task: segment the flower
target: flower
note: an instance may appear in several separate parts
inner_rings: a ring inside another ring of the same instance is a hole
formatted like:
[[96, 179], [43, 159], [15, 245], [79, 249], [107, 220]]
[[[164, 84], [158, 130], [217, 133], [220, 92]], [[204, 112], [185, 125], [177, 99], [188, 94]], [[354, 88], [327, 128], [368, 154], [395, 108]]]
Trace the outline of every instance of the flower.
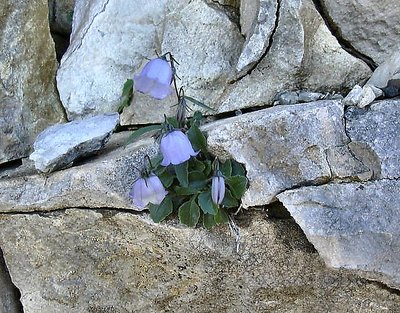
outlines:
[[225, 185], [224, 178], [218, 170], [217, 175], [213, 176], [212, 181], [211, 194], [213, 202], [218, 205], [221, 204], [224, 198], [225, 194]]
[[140, 74], [134, 76], [134, 85], [136, 90], [144, 94], [148, 94], [154, 98], [161, 100], [170, 95], [173, 90], [170, 85], [172, 81], [173, 76], [173, 72], [169, 63], [165, 60], [161, 58], [157, 58], [148, 62], [144, 67]]
[[165, 189], [160, 180], [156, 175], [150, 173], [150, 176], [140, 178], [136, 180], [131, 191], [129, 195], [133, 199], [133, 203], [140, 208], [144, 208], [150, 203], [156, 204], [160, 204], [168, 193]]
[[163, 159], [161, 163], [162, 166], [167, 166], [170, 164], [176, 165], [184, 162], [188, 160], [191, 156], [195, 156], [199, 153], [194, 151], [190, 142], [188, 138], [182, 131], [178, 130], [173, 130], [162, 137], [160, 145], [161, 152], [163, 156]]

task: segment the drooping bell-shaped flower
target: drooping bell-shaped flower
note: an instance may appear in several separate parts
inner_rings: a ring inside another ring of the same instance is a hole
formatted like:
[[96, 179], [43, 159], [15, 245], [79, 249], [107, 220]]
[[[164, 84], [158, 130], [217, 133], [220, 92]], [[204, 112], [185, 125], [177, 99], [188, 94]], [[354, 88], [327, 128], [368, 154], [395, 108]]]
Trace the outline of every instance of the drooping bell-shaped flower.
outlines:
[[160, 58], [156, 58], [148, 62], [144, 67], [140, 74], [134, 75], [134, 85], [136, 90], [142, 93], [150, 95], [154, 98], [159, 100], [163, 99], [172, 93], [173, 89], [172, 90], [171, 84], [173, 76], [173, 72], [169, 62], [164, 59]]
[[165, 189], [160, 180], [156, 175], [150, 173], [150, 176], [140, 178], [136, 180], [131, 191], [129, 195], [132, 199], [135, 205], [140, 208], [145, 208], [149, 203], [156, 204], [160, 204], [168, 193]]
[[163, 156], [163, 159], [161, 163], [162, 166], [167, 166], [170, 164], [177, 165], [186, 161], [192, 156], [195, 156], [199, 153], [194, 151], [192, 146], [188, 138], [182, 131], [178, 130], [173, 130], [162, 137], [160, 145], [160, 149]]
[[212, 179], [211, 194], [213, 202], [218, 205], [222, 203], [223, 200], [225, 195], [225, 183], [224, 178], [221, 173], [218, 170], [216, 174]]

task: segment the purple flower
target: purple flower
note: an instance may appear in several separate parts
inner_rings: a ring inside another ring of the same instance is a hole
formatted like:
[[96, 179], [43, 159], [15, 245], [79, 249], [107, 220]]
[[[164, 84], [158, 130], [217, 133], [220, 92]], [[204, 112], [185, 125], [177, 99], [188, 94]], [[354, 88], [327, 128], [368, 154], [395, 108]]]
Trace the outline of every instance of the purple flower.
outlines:
[[213, 202], [218, 205], [221, 204], [224, 198], [225, 194], [225, 185], [224, 178], [221, 174], [217, 173], [217, 175], [212, 177], [212, 183], [211, 194]]
[[163, 156], [163, 159], [161, 163], [162, 166], [167, 166], [170, 164], [176, 165], [184, 162], [188, 160], [191, 156], [195, 156], [199, 153], [194, 151], [190, 142], [188, 138], [181, 130], [175, 130], [168, 133], [162, 137], [160, 145], [161, 152]]
[[173, 90], [170, 85], [171, 85], [173, 74], [170, 64], [165, 60], [160, 58], [156, 58], [148, 62], [144, 67], [140, 74], [134, 76], [134, 85], [136, 90], [144, 94], [148, 94], [154, 98], [161, 100], [170, 95]]
[[133, 200], [134, 205], [140, 208], [144, 208], [150, 203], [156, 204], [160, 204], [168, 193], [165, 189], [160, 180], [156, 175], [152, 174], [148, 177], [143, 177], [136, 180], [131, 191], [129, 195]]

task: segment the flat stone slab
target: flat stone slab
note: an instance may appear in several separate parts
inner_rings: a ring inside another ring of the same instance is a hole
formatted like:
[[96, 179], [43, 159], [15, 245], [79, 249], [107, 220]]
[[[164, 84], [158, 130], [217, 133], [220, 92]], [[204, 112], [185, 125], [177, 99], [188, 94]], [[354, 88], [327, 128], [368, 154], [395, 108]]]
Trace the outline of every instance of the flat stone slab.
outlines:
[[82, 120], [61, 124], [54, 125], [48, 128], [39, 134], [34, 144], [34, 151], [29, 158], [35, 162], [35, 166], [38, 171], [48, 173], [58, 169], [64, 168], [72, 164], [76, 159], [84, 157], [93, 153], [103, 148], [119, 121], [119, 113], [110, 113], [96, 116]]
[[374, 182], [331, 184], [315, 187], [308, 187], [287, 191], [277, 196], [303, 230], [307, 237], [317, 250], [328, 266], [336, 268], [345, 268], [353, 271], [367, 278], [380, 281], [393, 288], [400, 289], [400, 206], [399, 202], [400, 186], [400, 180], [379, 180]]

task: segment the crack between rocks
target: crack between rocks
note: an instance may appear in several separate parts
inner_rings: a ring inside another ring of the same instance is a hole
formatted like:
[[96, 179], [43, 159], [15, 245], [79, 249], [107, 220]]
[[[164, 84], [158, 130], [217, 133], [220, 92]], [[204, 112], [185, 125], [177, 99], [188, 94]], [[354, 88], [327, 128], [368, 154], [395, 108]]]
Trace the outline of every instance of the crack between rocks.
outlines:
[[374, 60], [370, 57], [357, 50], [348, 40], [344, 38], [340, 28], [334, 21], [329, 14], [327, 9], [322, 0], [312, 0], [316, 9], [324, 21], [327, 27], [331, 33], [337, 40], [340, 45], [343, 49], [354, 57], [362, 61], [367, 64], [372, 71], [373, 71], [378, 67]]
[[270, 36], [269, 40], [268, 45], [265, 51], [255, 63], [244, 73], [233, 80], [228, 82], [230, 83], [228, 84], [234, 84], [238, 82], [248, 75], [252, 75], [250, 74], [256, 69], [260, 62], [264, 59], [271, 49], [274, 39], [275, 34], [279, 25], [280, 16], [281, 2], [283, 0], [276, 0], [277, 4], [277, 8], [275, 16], [275, 24]]
[[241, 33], [240, 18], [240, 11], [238, 10], [234, 7], [230, 5], [225, 4], [221, 4], [218, 0], [205, 0], [204, 3], [214, 9], [218, 10], [222, 12], [228, 17], [230, 21], [236, 25]]

